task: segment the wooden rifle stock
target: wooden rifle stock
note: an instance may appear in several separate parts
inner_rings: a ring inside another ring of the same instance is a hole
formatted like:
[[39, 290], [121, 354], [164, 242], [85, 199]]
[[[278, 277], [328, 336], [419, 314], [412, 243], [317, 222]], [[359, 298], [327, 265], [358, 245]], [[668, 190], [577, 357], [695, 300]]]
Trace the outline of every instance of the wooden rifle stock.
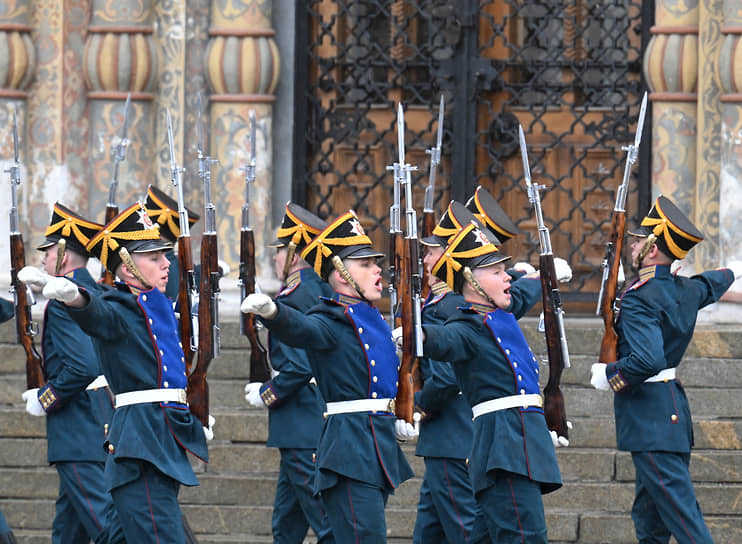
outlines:
[[614, 210], [611, 223], [611, 229], [606, 250], [605, 262], [607, 267], [607, 275], [603, 286], [602, 297], [600, 301], [600, 313], [604, 323], [605, 330], [602, 339], [598, 361], [607, 364], [618, 360], [617, 351], [618, 336], [614, 326], [614, 310], [618, 284], [618, 274], [623, 246], [623, 240], [625, 229], [625, 212], [618, 212]]
[[193, 343], [193, 326], [191, 318], [192, 301], [191, 296], [194, 280], [191, 240], [190, 236], [180, 236], [177, 241], [178, 245], [179, 277], [178, 304], [180, 312], [179, 328], [181, 341], [185, 362], [187, 375], [191, 376], [193, 361], [196, 352], [192, 349]]
[[[104, 221], [105, 226], [114, 219], [118, 215], [119, 211], [117, 206], [113, 206], [107, 205], [105, 212]], [[113, 273], [105, 268], [103, 270], [103, 275], [101, 280], [105, 285], [113, 286], [115, 280]]]
[[[241, 313], [241, 334], [247, 337], [250, 345], [249, 382], [265, 382], [270, 380], [273, 375], [268, 361], [266, 348], [261, 343], [256, 326], [256, 318], [254, 314], [247, 314]], [[252, 229], [242, 228], [240, 235], [240, 261], [239, 270], [242, 289], [241, 300], [245, 299], [250, 294], [255, 293], [255, 275], [256, 277], [254, 235]]]
[[218, 283], [218, 259], [216, 234], [204, 233], [202, 237], [201, 248], [201, 273], [199, 285], [199, 303], [198, 320], [199, 326], [198, 359], [196, 368], [189, 377], [188, 384], [188, 399], [191, 412], [201, 421], [204, 426], [208, 428], [209, 404], [209, 388], [206, 380], [208, 368], [214, 357], [214, 334], [213, 329], [214, 319], [213, 296], [218, 290], [218, 284], [214, 286], [214, 277]]
[[18, 279], [17, 274], [25, 265], [25, 259], [24, 244], [21, 235], [10, 233], [11, 285], [13, 289], [16, 324], [16, 341], [23, 346], [26, 356], [26, 389], [40, 388], [46, 382], [42, 368], [42, 360], [34, 344], [33, 337], [36, 333], [31, 314], [26, 285]]
[[544, 412], [548, 428], [557, 432], [558, 435], [568, 438], [568, 429], [563, 395], [560, 389], [560, 382], [565, 363], [561, 343], [560, 325], [558, 320], [557, 311], [561, 304], [557, 280], [554, 267], [554, 259], [552, 254], [545, 255], [541, 254], [539, 260], [539, 266], [542, 285], [542, 299], [544, 318], [545, 339], [549, 363], [549, 375], [547, 383], [543, 390], [544, 402]]

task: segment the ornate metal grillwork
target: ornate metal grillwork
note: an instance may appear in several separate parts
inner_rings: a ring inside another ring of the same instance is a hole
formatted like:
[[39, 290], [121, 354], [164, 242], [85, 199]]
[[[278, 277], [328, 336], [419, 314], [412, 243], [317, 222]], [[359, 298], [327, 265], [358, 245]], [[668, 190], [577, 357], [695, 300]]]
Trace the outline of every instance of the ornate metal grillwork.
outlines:
[[[396, 156], [395, 111], [398, 100], [406, 107], [408, 160], [420, 168], [414, 180], [417, 206], [421, 206], [429, 166], [425, 151], [435, 140], [438, 96], [444, 92], [447, 104], [443, 152], [435, 199], [440, 211], [452, 197], [465, 202], [479, 183], [489, 189], [524, 232], [504, 248], [517, 259], [537, 262], [538, 240], [524, 187], [517, 144], [517, 124], [524, 125], [535, 178], [547, 187], [542, 197], [556, 255], [569, 259], [576, 276], [565, 292], [566, 301], [595, 300], [599, 271], [616, 186], [622, 177], [624, 156], [620, 146], [631, 142], [641, 94], [640, 67], [643, 37], [650, 25], [642, 25], [642, 16], [650, 10], [638, 0], [498, 0], [449, 2], [445, 0], [396, 1], [356, 0], [309, 0], [298, 31], [297, 113], [294, 196], [325, 218], [354, 208], [378, 247], [386, 247], [392, 178], [385, 168]], [[643, 146], [640, 162], [645, 165], [640, 183], [632, 183], [628, 211], [639, 217], [649, 206], [649, 147]]]

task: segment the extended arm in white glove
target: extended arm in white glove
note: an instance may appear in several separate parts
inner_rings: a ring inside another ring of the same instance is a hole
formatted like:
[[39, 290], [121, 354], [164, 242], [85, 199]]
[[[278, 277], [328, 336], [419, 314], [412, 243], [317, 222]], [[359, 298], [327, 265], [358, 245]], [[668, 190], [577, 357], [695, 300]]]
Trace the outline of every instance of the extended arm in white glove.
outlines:
[[[556, 431], [550, 430], [549, 432], [553, 444], [555, 448], [565, 447], [569, 446], [569, 441], [566, 437], [558, 435]], [[573, 426], [571, 422], [567, 420], [567, 428], [571, 430]]]
[[274, 301], [267, 295], [260, 293], [254, 293], [247, 296], [242, 302], [240, 307], [241, 313], [252, 313], [267, 319], [272, 319], [276, 317], [278, 310]]
[[46, 415], [46, 412], [38, 399], [38, 388], [35, 388], [24, 391], [22, 394], [22, 398], [26, 403], [26, 410], [30, 415], [37, 416], [42, 416]]
[[244, 389], [245, 393], [245, 399], [247, 403], [254, 407], [261, 408], [266, 408], [266, 406], [262, 399], [260, 395], [260, 389], [263, 384], [260, 382], [251, 382], [246, 385]]
[[46, 298], [58, 300], [58, 301], [71, 306], [76, 305], [77, 302], [82, 302], [83, 298], [80, 294], [77, 285], [73, 282], [64, 277], [51, 277], [43, 288], [43, 294]]
[[33, 290], [37, 292], [41, 291], [51, 277], [37, 267], [29, 266], [24, 266], [18, 273], [18, 279]]
[[599, 390], [606, 390], [606, 391], [610, 389], [606, 374], [607, 365], [602, 363], [594, 363], [591, 368], [591, 385], [595, 388]]
[[519, 262], [512, 266], [513, 270], [521, 271], [527, 274], [532, 274], [536, 272], [536, 270], [530, 263], [524, 262]]
[[558, 282], [562, 283], [569, 282], [572, 278], [572, 270], [570, 266], [566, 260], [555, 256], [554, 261], [554, 265], [556, 277]]

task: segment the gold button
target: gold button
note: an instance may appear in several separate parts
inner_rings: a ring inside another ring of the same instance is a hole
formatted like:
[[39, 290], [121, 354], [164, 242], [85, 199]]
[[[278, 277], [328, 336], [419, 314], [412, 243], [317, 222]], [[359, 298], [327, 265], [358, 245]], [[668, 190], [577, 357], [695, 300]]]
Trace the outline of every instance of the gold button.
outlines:
[[364, 344], [365, 349], [368, 350], [370, 346], [368, 345], [370, 344]]
[[142, 299], [145, 303], [147, 301], [147, 297], [148, 296], [144, 295], [143, 294]]
[[372, 379], [372, 380], [374, 383], [378, 382], [378, 378], [377, 376], [373, 376]]
[[316, 462], [316, 454], [314, 451], [312, 454], [312, 461], [315, 462]]
[[373, 392], [372, 394], [372, 398], [377, 398], [377, 392]]
[[109, 443], [108, 448], [110, 453], [113, 453], [114, 451], [114, 447], [113, 445]]
[[370, 364], [372, 365], [370, 366], [374, 366], [376, 365], [376, 361], [375, 360], [371, 360]]
[[359, 334], [362, 334], [364, 331], [362, 327], [359, 327], [358, 330]]
[[673, 422], [677, 420], [678, 418], [676, 414], [673, 414], [671, 417], [671, 419]]

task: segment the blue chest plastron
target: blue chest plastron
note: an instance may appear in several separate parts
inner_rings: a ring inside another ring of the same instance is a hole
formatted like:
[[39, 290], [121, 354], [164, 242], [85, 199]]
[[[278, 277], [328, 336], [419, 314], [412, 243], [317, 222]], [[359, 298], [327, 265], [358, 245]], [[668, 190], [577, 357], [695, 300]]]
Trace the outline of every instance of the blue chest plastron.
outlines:
[[399, 361], [396, 355], [396, 349], [391, 337], [391, 331], [378, 310], [364, 303], [346, 306], [345, 313], [355, 328], [361, 346], [366, 356], [369, 375], [369, 398], [395, 398], [397, 390], [398, 370]]
[[170, 299], [157, 289], [140, 292], [137, 298], [140, 307], [144, 313], [159, 366], [159, 372], [158, 387], [168, 389], [179, 388], [184, 390], [187, 386], [187, 380], [183, 350], [180, 341], [177, 322]]
[[[539, 370], [538, 361], [528, 345], [514, 315], [503, 310], [499, 309], [486, 314], [485, 322], [509, 364], [512, 371], [517, 394], [540, 394], [539, 379]], [[526, 411], [544, 411], [540, 408], [531, 407]]]

